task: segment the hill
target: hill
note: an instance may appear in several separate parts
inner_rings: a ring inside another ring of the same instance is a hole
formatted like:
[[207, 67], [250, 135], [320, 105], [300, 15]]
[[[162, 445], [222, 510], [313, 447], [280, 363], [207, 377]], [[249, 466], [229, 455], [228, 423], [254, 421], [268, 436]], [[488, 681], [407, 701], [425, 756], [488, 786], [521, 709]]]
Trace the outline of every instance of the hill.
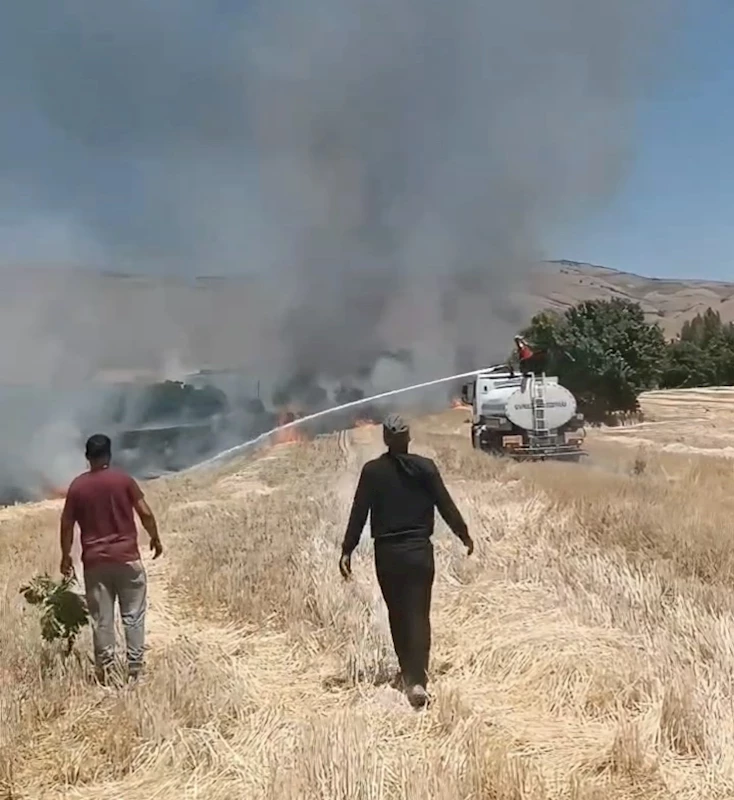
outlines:
[[591, 264], [563, 260], [549, 262], [541, 268], [535, 270], [528, 284], [527, 306], [529, 313], [548, 307], [562, 309], [586, 300], [597, 299], [607, 300], [617, 297], [639, 302], [649, 321], [658, 321], [668, 337], [672, 337], [679, 332], [684, 322], [711, 307], [720, 313], [723, 322], [734, 321], [734, 283], [699, 280], [678, 280], [646, 277]]
[[[72, 383], [90, 377], [86, 370], [91, 360], [101, 366], [97, 378], [107, 382], [135, 378], [154, 380], [164, 374], [170, 377], [200, 368], [225, 369], [239, 368], [254, 354], [247, 348], [256, 341], [258, 357], [268, 358], [267, 347], [275, 347], [281, 335], [273, 308], [282, 310], [288, 298], [282, 287], [254, 277], [226, 278], [160, 278], [76, 269], [4, 269], [0, 269], [0, 316], [5, 326], [3, 332], [18, 345], [25, 357], [19, 359], [17, 348], [8, 348], [0, 357], [0, 375], [3, 383], [33, 383], [53, 374]], [[659, 321], [668, 336], [675, 336], [684, 322], [710, 306], [719, 311], [724, 322], [734, 320], [734, 283], [653, 279], [598, 266], [567, 261], [538, 264], [525, 282], [514, 288], [513, 298], [526, 323], [535, 312], [547, 307], [564, 308], [585, 299], [623, 297], [640, 302], [649, 320]], [[405, 314], [412, 335], [435, 320], [435, 304], [421, 296], [419, 283], [412, 287]], [[383, 324], [396, 342], [406, 335], [405, 320], [394, 315]], [[105, 336], [100, 336], [100, 319], [105, 321]], [[80, 355], [76, 359], [67, 357], [69, 348]], [[161, 352], [167, 354], [166, 364], [161, 364]]]
[[642, 399], [648, 418], [642, 426], [590, 434], [591, 461], [586, 467], [558, 464], [511, 464], [471, 450], [462, 409], [414, 421], [415, 449], [436, 459], [478, 542], [471, 560], [440, 522], [435, 539], [438, 575], [434, 595], [433, 708], [416, 714], [388, 683], [395, 667], [366, 532], [354, 560], [355, 582], [344, 586], [336, 571], [338, 548], [360, 465], [380, 449], [379, 428], [368, 426], [309, 442], [282, 443], [221, 469], [151, 482], [146, 491], [160, 518], [167, 553], [150, 563], [149, 672], [141, 686], [117, 692], [94, 687], [84, 660], [63, 669], [41, 646], [37, 617], [23, 608], [16, 588], [37, 570], [56, 571], [58, 501], [0, 510], [0, 796], [21, 800], [115, 800], [125, 797], [279, 800], [468, 799], [578, 800], [731, 798], [734, 786], [730, 755], [734, 729], [731, 712], [734, 545], [726, 534], [731, 520], [730, 462], [697, 453], [694, 446], [715, 449], [734, 437], [729, 392], [656, 393]]

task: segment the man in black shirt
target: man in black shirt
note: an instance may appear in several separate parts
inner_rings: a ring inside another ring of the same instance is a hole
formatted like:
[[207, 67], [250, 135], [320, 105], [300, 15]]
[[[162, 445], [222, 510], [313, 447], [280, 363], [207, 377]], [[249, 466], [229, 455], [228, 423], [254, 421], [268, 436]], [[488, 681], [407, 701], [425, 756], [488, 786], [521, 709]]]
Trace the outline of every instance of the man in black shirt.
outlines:
[[351, 554], [357, 546], [369, 513], [377, 577], [388, 611], [392, 638], [409, 700], [414, 707], [419, 708], [427, 703], [427, 670], [431, 643], [430, 606], [435, 569], [431, 537], [434, 527], [434, 507], [438, 509], [445, 522], [466, 547], [469, 555], [473, 552], [473, 543], [464, 520], [448, 492], [435, 463], [430, 459], [407, 452], [410, 439], [409, 427], [399, 415], [389, 415], [383, 423], [383, 439], [388, 449], [383, 455], [366, 463], [361, 472], [343, 544], [339, 566], [342, 576], [348, 580], [351, 576]]

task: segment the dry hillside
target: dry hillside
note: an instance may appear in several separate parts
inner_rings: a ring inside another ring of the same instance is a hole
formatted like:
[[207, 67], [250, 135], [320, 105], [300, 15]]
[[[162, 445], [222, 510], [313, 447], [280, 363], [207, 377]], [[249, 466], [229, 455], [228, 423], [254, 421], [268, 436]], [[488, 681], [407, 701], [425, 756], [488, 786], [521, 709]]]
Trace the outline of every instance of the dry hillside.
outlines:
[[607, 800], [667, 798], [722, 800], [734, 796], [734, 717], [730, 703], [734, 674], [734, 553], [730, 461], [695, 452], [664, 452], [663, 445], [716, 448], [734, 437], [731, 392], [655, 395], [644, 400], [648, 417], [643, 427], [591, 434], [588, 465], [512, 465], [471, 451], [462, 409], [415, 421], [416, 449], [436, 458], [475, 535], [478, 549], [470, 560], [441, 523], [436, 538], [438, 573], [434, 607], [433, 708], [417, 714], [387, 682], [394, 668], [385, 615], [374, 578], [367, 532], [355, 558], [355, 582], [345, 586], [336, 573], [338, 547], [360, 464], [380, 450], [379, 429], [367, 426], [312, 442], [280, 444], [222, 470], [150, 483], [146, 490], [160, 518], [167, 553], [150, 564], [149, 673], [137, 688], [116, 691], [95, 687], [83, 661], [63, 668], [40, 643], [37, 617], [23, 606], [16, 589], [34, 572], [57, 569], [57, 502], [0, 510], [0, 797], [16, 800], [145, 798], [151, 800], [423, 800]]
[[[251, 364], [251, 344], [256, 341], [258, 358], [268, 363], [281, 337], [280, 322], [284, 308], [292, 303], [291, 288], [253, 277], [229, 278], [168, 279], [104, 273], [91, 270], [40, 269], [13, 270], [0, 268], [0, 316], [8, 336], [22, 344], [24, 359], [11, 347], [0, 361], [2, 384], [66, 381], [72, 386], [92, 376], [102, 380], [153, 379], [202, 368], [229, 369]], [[520, 312], [519, 323], [525, 324], [535, 312], [549, 307], [562, 309], [585, 299], [624, 297], [641, 303], [650, 321], [658, 321], [671, 338], [684, 322], [710, 306], [719, 311], [725, 321], [734, 320], [734, 283], [652, 279], [587, 264], [553, 262], [539, 265], [524, 284], [516, 286], [513, 304]], [[382, 321], [386, 339], [408, 347], [425, 337], [425, 332], [436, 327], [435, 287], [415, 282], [397, 310]], [[88, 374], [89, 364], [96, 364], [96, 375]], [[104, 336], [100, 336], [100, 320], [104, 320]], [[71, 316], [68, 308], [81, 309]]]
[[568, 261], [560, 261], [547, 264], [535, 271], [527, 287], [528, 297], [520, 299], [521, 305], [531, 313], [541, 308], [552, 307], [561, 309], [585, 300], [621, 298], [639, 302], [651, 322], [658, 322], [670, 338], [679, 332], [683, 322], [710, 307], [718, 311], [725, 322], [734, 321], [734, 283], [690, 279], [684, 280], [649, 278], [604, 267]]

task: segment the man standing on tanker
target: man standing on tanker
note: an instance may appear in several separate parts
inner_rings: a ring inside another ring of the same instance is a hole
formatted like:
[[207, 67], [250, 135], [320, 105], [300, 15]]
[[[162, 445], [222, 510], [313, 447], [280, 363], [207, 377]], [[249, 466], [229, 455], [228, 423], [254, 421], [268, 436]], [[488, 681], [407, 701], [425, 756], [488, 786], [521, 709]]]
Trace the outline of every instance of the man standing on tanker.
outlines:
[[546, 367], [546, 357], [544, 352], [530, 347], [524, 338], [518, 335], [514, 338], [520, 370], [523, 375], [527, 375], [532, 372], [533, 373], [543, 372]]
[[60, 534], [62, 575], [69, 576], [73, 571], [71, 552], [75, 522], [79, 524], [87, 604], [92, 624], [94, 652], [98, 678], [105, 683], [115, 662], [115, 601], [118, 601], [125, 635], [129, 678], [136, 680], [143, 666], [147, 596], [147, 579], [138, 548], [138, 536], [134, 515], [135, 511], [149, 536], [154, 559], [161, 555], [162, 547], [155, 518], [137, 482], [125, 472], [111, 467], [111, 441], [106, 435], [96, 434], [87, 439], [85, 452], [90, 469], [73, 480], [69, 487], [61, 519]]
[[430, 604], [435, 571], [431, 537], [434, 527], [434, 509], [438, 508], [440, 514], [471, 555], [474, 546], [465, 522], [450, 495], [434, 462], [430, 459], [408, 452], [410, 438], [409, 427], [399, 415], [389, 415], [383, 423], [383, 439], [388, 451], [365, 464], [361, 472], [343, 542], [339, 568], [344, 579], [351, 578], [351, 555], [358, 544], [369, 513], [374, 545], [376, 574], [388, 611], [391, 633], [408, 699], [416, 709], [427, 704], [427, 671], [431, 646]]

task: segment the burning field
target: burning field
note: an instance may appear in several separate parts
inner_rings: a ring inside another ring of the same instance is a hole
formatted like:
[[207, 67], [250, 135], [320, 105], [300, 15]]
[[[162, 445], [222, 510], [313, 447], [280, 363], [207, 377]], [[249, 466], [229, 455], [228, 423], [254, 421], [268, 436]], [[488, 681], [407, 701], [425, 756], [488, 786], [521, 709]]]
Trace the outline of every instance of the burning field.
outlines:
[[[302, 443], [311, 441], [314, 437], [309, 428], [309, 422], [299, 426], [298, 421], [307, 416], [307, 412], [294, 409], [288, 409], [277, 413], [277, 427], [269, 438], [271, 444]], [[343, 429], [370, 427], [379, 425], [379, 421], [370, 417], [362, 416], [357, 411], [349, 422], [342, 420]], [[327, 422], [329, 433], [340, 429]]]
[[[56, 395], [42, 395], [44, 410], [37, 412], [31, 429], [37, 446], [29, 448], [25, 438], [19, 436], [16, 454], [5, 440], [1, 445], [0, 466], [7, 465], [7, 476], [0, 470], [0, 506], [62, 497], [70, 480], [85, 468], [83, 455], [84, 440], [93, 433], [106, 432], [113, 439], [113, 461], [142, 481], [185, 470], [222, 452], [272, 432], [263, 445], [305, 442], [330, 433], [380, 422], [387, 406], [367, 402], [293, 425], [296, 421], [342, 404], [362, 401], [366, 392], [354, 384], [339, 384], [329, 392], [310, 375], [297, 375], [274, 387], [270, 396], [252, 395], [246, 376], [230, 375], [230, 384], [217, 385], [210, 374], [194, 375], [191, 381], [167, 381], [149, 385], [122, 384], [91, 392], [82, 387], [72, 401], [58, 404], [82, 410], [57, 422], [58, 409], [53, 402]], [[426, 408], [439, 409], [446, 406], [445, 393], [420, 396]], [[28, 407], [28, 397], [22, 397], [22, 406]], [[32, 395], [35, 402], [39, 400], [38, 392]]]
[[[437, 526], [431, 685], [436, 701], [426, 713], [415, 713], [390, 685], [395, 664], [366, 531], [354, 559], [354, 582], [346, 585], [337, 576], [339, 546], [361, 464], [381, 451], [380, 429], [366, 420], [351, 430], [321, 436], [305, 430], [297, 446], [265, 448], [217, 469], [151, 481], [145, 490], [160, 519], [166, 550], [163, 559], [150, 563], [149, 672], [141, 686], [116, 693], [94, 687], [85, 657], [91, 645], [87, 633], [79, 644], [82, 656], [64, 664], [40, 638], [38, 617], [24, 608], [16, 589], [36, 571], [57, 572], [58, 500], [0, 510], [0, 578], [4, 593], [0, 618], [0, 795], [17, 800], [117, 800], [122, 797], [282, 800], [517, 798], [528, 800], [716, 799], [734, 796], [734, 773], [729, 756], [734, 729], [730, 706], [734, 651], [728, 631], [734, 618], [734, 547], [726, 532], [731, 515], [729, 462], [701, 454], [664, 452], [661, 448], [692, 412], [691, 401], [654, 396], [648, 405], [650, 440], [643, 453], [596, 431], [590, 435], [591, 465], [509, 464], [472, 450], [461, 413], [451, 410], [414, 420], [415, 450], [436, 459], [478, 545], [470, 560], [440, 521]], [[730, 420], [721, 413], [718, 432], [734, 435]], [[712, 402], [704, 397], [693, 412], [703, 417]]]

